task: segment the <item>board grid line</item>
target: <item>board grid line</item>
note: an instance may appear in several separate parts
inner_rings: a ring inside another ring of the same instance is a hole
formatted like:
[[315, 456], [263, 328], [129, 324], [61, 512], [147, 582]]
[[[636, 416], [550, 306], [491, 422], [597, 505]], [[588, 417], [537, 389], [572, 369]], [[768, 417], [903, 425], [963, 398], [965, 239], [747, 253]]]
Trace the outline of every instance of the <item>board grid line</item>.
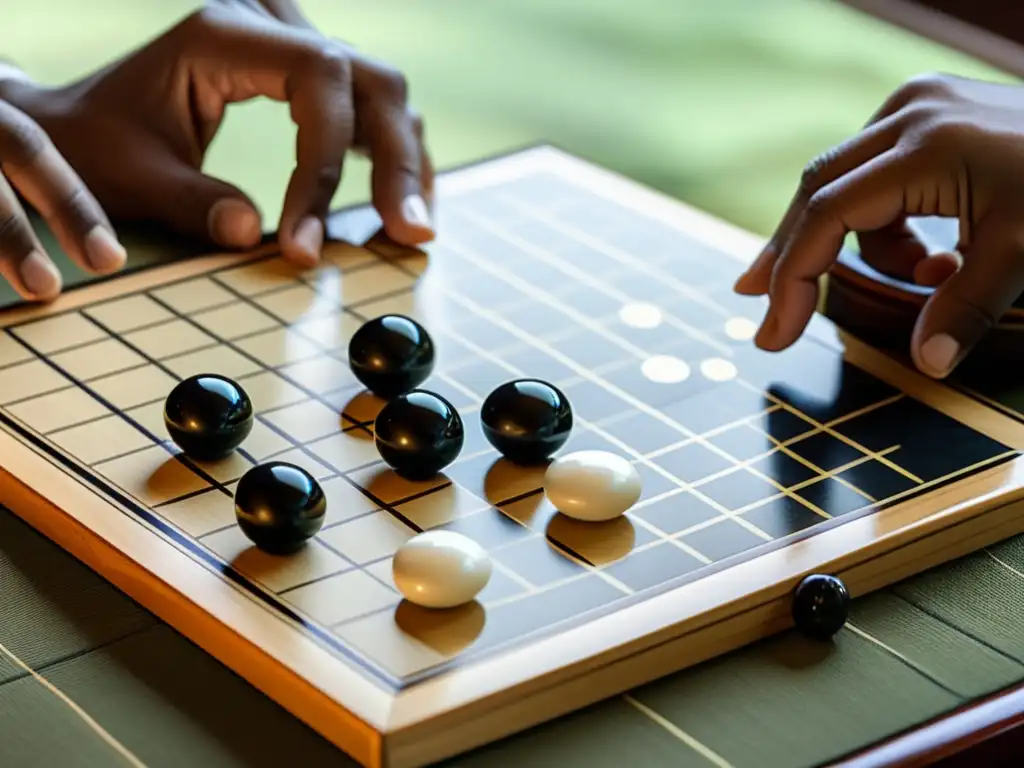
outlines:
[[505, 192], [500, 194], [502, 198], [508, 200], [513, 207], [522, 211], [536, 220], [555, 230], [568, 235], [591, 249], [608, 255], [627, 267], [639, 269], [669, 284], [672, 289], [685, 296], [689, 300], [724, 316], [730, 316], [730, 312], [691, 286], [664, 271], [653, 269], [650, 263], [607, 243], [571, 225], [555, 220], [517, 196]]
[[[348, 473], [379, 463], [375, 461], [370, 464], [363, 465], [346, 470], [340, 470], [335, 467], [341, 477], [354, 489], [364, 495], [382, 510], [387, 512], [416, 533], [423, 533], [423, 528], [414, 521], [397, 510], [395, 505], [389, 504], [378, 497], [369, 489], [352, 480]], [[295, 438], [282, 429], [263, 418], [263, 422], [293, 444], [294, 448], [301, 451], [314, 461], [324, 461], [302, 441]], [[310, 399], [317, 401], [329, 408], [333, 406], [322, 398], [313, 390], [303, 386], [297, 381], [279, 373], [285, 380], [304, 391]], [[223, 288], [233, 294], [241, 303], [249, 305], [258, 310], [261, 308], [232, 286], [219, 279]], [[235, 350], [250, 357], [254, 363], [265, 367], [264, 362], [244, 350]], [[347, 560], [335, 547], [331, 547], [328, 543], [318, 538], [318, 542], [339, 556]], [[193, 322], [188, 318], [180, 315], [174, 307], [164, 304], [165, 308], [187, 322]], [[356, 565], [358, 569], [376, 581], [380, 581], [373, 573]], [[357, 424], [352, 429], [359, 429], [372, 436], [372, 431], [363, 425]], [[231, 343], [211, 331], [206, 331], [226, 345]], [[423, 492], [423, 496], [435, 492], [438, 488], [431, 488]], [[352, 312], [352, 308], [339, 306], [339, 312], [344, 311]], [[496, 567], [501, 570], [506, 570], [503, 565], [497, 562]], [[292, 325], [286, 321], [282, 321], [286, 328]], [[387, 292], [384, 297], [391, 296], [395, 292]], [[149, 292], [150, 298], [159, 301]], [[216, 273], [210, 279], [217, 279]], [[342, 419], [348, 418], [342, 413]], [[257, 418], [261, 418], [261, 414], [256, 414]], [[312, 580], [308, 583], [314, 583], [318, 580]], [[390, 585], [384, 584], [390, 590]]]
[[[817, 514], [828, 517], [828, 515], [818, 507], [812, 504], [799, 495], [791, 494], [788, 489], [781, 486], [772, 478], [766, 475], [759, 473], [751, 467], [747, 467], [748, 470], [760, 475], [762, 479], [778, 487], [781, 492], [796, 501], [808, 507]], [[921, 483], [920, 479], [909, 473], [903, 468], [887, 460], [884, 456], [874, 455], [857, 445], [847, 437], [831, 431], [832, 436], [842, 440], [852, 445], [859, 450], [868, 454], [870, 458], [875, 458], [901, 474], [907, 475], [916, 482]], [[535, 285], [522, 281], [514, 276], [510, 279], [507, 271], [495, 266], [491, 265], [487, 268], [493, 273], [501, 275], [503, 279], [512, 284], [522, 288], [522, 284], [526, 286], [524, 293], [533, 293], [537, 295], [544, 294], [544, 292], [539, 290]], [[685, 428], [681, 428], [681, 425], [666, 420], [665, 417], [652, 408], [650, 412], [672, 426], [679, 428], [692, 439], [698, 442], [702, 442], [706, 447], [710, 447], [726, 457], [731, 459], [732, 457], [711, 444], [702, 440], [701, 436]], [[584, 317], [580, 316], [576, 313], [570, 314], [566, 309], [564, 304], [561, 304], [551, 296], [547, 294], [545, 301], [569, 315], [571, 319], [589, 328], [596, 328], [596, 324], [592, 323]], [[484, 260], [475, 255], [472, 248], [456, 245], [449, 242], [446, 249], [458, 252], [481, 265], [488, 264]], [[572, 367], [577, 368], [577, 372], [609, 390], [609, 387], [602, 377], [596, 376], [589, 376], [587, 371], [581, 367], [573, 365]], [[766, 392], [743, 381], [741, 377], [737, 377], [737, 381], [757, 391], [767, 397], [772, 397], [771, 392]], [[776, 400], [778, 404], [791, 410], [798, 415], [808, 420], [812, 420], [807, 415], [793, 409], [776, 398], [771, 398]], [[854, 486], [847, 481], [836, 479], [862, 495], [871, 500], [870, 496]], [[755, 526], [748, 524], [749, 527], [768, 541], [771, 537], [758, 529]], [[505, 234], [498, 227], [492, 227], [491, 231], [496, 233], [504, 239], [508, 240]], [[559, 353], [563, 363], [572, 364], [572, 361], [566, 356]], [[545, 253], [542, 249], [530, 248], [530, 252]], [[640, 350], [640, 356], [650, 356], [649, 352], [645, 350]], [[517, 242], [521, 242], [518, 237], [510, 241], [513, 245]], [[619, 297], [626, 301], [630, 301], [631, 297]], [[711, 502], [717, 506], [711, 499], [703, 498], [704, 501]], [[531, 339], [525, 338], [525, 343], [531, 343]], [[547, 349], [548, 354], [553, 354], [553, 350]], [[619, 392], [615, 392], [621, 397], [625, 393]], [[552, 259], [548, 258], [548, 261], [557, 261], [557, 259]], [[619, 448], [628, 447], [618, 444]], [[479, 305], [474, 308], [480, 311]], [[482, 217], [476, 217], [477, 221]], [[634, 406], [639, 405], [635, 401]], [[827, 478], [828, 474], [822, 477]], [[495, 317], [492, 312], [491, 317]], [[640, 403], [642, 406], [647, 404]], [[670, 477], [669, 479], [678, 480]]]
[[[524, 252], [538, 257], [551, 264], [556, 265], [565, 273], [567, 278], [575, 280], [582, 284], [591, 286], [622, 303], [629, 303], [635, 301], [633, 297], [616, 289], [583, 270], [550, 255], [545, 249], [537, 247], [514, 235], [485, 217], [462, 211], [461, 215], [510, 244], [515, 245]], [[695, 340], [703, 342], [723, 354], [732, 355], [732, 349], [703, 332], [669, 313], [664, 315], [665, 319]], [[650, 352], [631, 345], [635, 354], [643, 359], [650, 356]]]
[[[393, 516], [414, 531], [422, 533], [422, 528], [416, 523], [395, 509], [396, 505], [386, 503], [371, 492], [353, 481], [347, 476], [347, 472], [365, 468], [361, 465], [344, 472], [340, 471], [338, 475], [349, 482], [354, 488], [370, 498], [370, 500], [380, 508]], [[190, 324], [214, 338], [219, 343], [230, 346], [231, 342], [221, 337], [212, 330], [196, 323], [193, 319], [183, 315], [174, 307], [159, 298], [150, 291], [143, 294], [160, 306], [174, 317]], [[284, 438], [292, 443], [295, 448], [307, 453], [311, 459], [322, 462], [325, 460], [313, 453], [300, 441], [294, 438], [285, 431], [280, 429], [274, 424], [263, 419], [263, 413], [255, 415], [258, 419], [262, 420], [266, 426], [278, 433]], [[236, 299], [242, 303], [253, 304], [246, 295], [239, 293], [233, 286], [229, 285], [218, 279], [218, 275], [214, 272], [209, 278], [221, 283], [223, 288], [233, 294]], [[560, 547], [568, 556], [576, 561], [589, 566], [587, 560], [569, 547], [560, 544]], [[250, 353], [246, 350], [236, 349], [239, 353], [248, 357], [257, 365], [266, 371], [268, 367], [265, 362]], [[181, 377], [140, 350], [135, 350], [163, 369], [170, 376], [180, 381]], [[324, 579], [352, 570], [360, 570], [376, 580], [375, 575], [370, 571], [362, 567], [358, 564], [354, 564], [352, 569], [329, 574], [323, 577]], [[293, 380], [288, 381], [301, 388], [309, 398], [326, 402], [312, 390], [303, 386]], [[343, 554], [322, 539], [318, 539], [318, 543], [333, 552], [344, 561], [350, 562]], [[120, 334], [107, 328], [102, 328], [109, 336], [127, 344]], [[633, 591], [611, 578], [605, 576], [606, 580], [619, 586], [625, 593], [629, 594]], [[216, 530], [195, 538], [201, 543], [204, 538], [218, 532]], [[438, 490], [437, 488], [431, 488], [419, 495], [427, 495]], [[177, 499], [171, 499], [158, 506], [164, 506], [174, 503]], [[219, 482], [218, 485], [227, 496], [231, 494]], [[89, 315], [88, 319], [98, 326], [103, 326]], [[153, 436], [139, 424], [135, 423], [137, 427], [145, 431], [152, 438]], [[160, 441], [164, 448], [169, 448], [167, 441]], [[320, 579], [313, 579], [306, 583], [314, 583]], [[518, 574], [511, 573], [512, 578], [517, 578]], [[346, 307], [342, 310], [352, 311], [352, 308]], [[391, 296], [396, 292], [389, 292], [385, 295]], [[111, 404], [107, 404], [110, 409], [116, 408]], [[286, 286], [275, 290], [287, 290]], [[349, 429], [356, 429], [360, 425], [355, 425]], [[377, 463], [376, 461], [364, 466], [370, 466]], [[252, 464], [256, 463], [254, 459], [249, 459]], [[502, 565], [498, 563], [498, 568], [503, 569]], [[286, 321], [281, 322], [285, 325], [289, 325]], [[263, 309], [255, 306], [257, 310]], [[281, 376], [287, 380], [287, 376]], [[378, 298], [374, 297], [368, 301]]]
[[[783, 407], [785, 406], [781, 406], [779, 407]], [[258, 361], [257, 359], [256, 361]], [[819, 426], [818, 428], [820, 428]], [[869, 456], [868, 458], [870, 458]]]
[[[508, 371], [510, 375], [517, 377], [525, 376], [525, 372], [500, 359], [487, 350], [465, 339], [461, 339], [460, 342], [472, 348], [481, 356], [493, 360]], [[682, 543], [673, 541], [672, 543], [703, 562], [708, 564], [711, 560], [693, 548]], [[634, 522], [638, 522], [651, 530], [666, 542], [671, 541], [660, 531], [644, 521], [631, 518]], [[576, 417], [581, 425], [593, 430], [599, 430], [597, 426], [584, 419]], [[603, 435], [607, 440], [612, 437], [607, 435]], [[564, 546], [560, 543], [556, 542], [560, 546]], [[459, 338], [456, 334], [455, 338]]]
[[110, 499], [135, 522], [158, 532], [185, 552], [190, 554], [197, 563], [222, 576], [243, 594], [251, 598], [267, 610], [277, 609], [273, 615], [281, 621], [287, 620], [304, 629], [328, 647], [332, 647], [355, 664], [358, 669], [393, 690], [401, 689], [401, 681], [388, 673], [329, 634], [322, 632], [316, 624], [305, 618], [292, 606], [273, 601], [273, 595], [268, 593], [262, 585], [255, 584], [224, 563], [222, 559], [199, 546], [199, 542], [178, 529], [155, 511], [148, 510], [147, 505], [105, 479], [89, 472], [76, 461], [14, 420], [0, 408], [0, 423], [23, 438], [41, 452], [48, 454], [58, 462], [62, 471], [77, 482], [91, 486]]
[[[626, 392], [608, 384], [604, 379], [572, 361], [569, 357], [537, 340], [533, 340], [528, 334], [522, 334], [523, 340], [536, 346], [542, 351], [575, 369], [584, 378], [603, 387], [612, 394], [629, 403], [634, 407], [660, 420], [727, 459], [731, 458], [727, 453], [701, 438], [698, 434], [669, 418], [653, 407]], [[681, 482], [662, 467], [639, 456], [631, 447], [606, 433], [601, 436], [643, 463], [649, 468], [677, 483]], [[698, 492], [698, 496], [706, 503], [718, 508], [720, 512], [729, 516], [756, 535], [767, 541], [771, 541], [771, 536], [747, 520], [731, 515], [730, 511], [713, 499], [709, 498]], [[472, 308], [482, 315], [491, 317], [492, 321], [505, 325], [507, 330], [514, 332], [519, 330], [502, 318], [498, 317], [479, 305], [460, 296], [454, 298]], [[585, 319], [580, 322], [585, 326], [589, 324]]]
[[[114, 415], [119, 416], [141, 432], [156, 444], [166, 447], [164, 441], [143, 426], [134, 421], [113, 404], [94, 391], [79, 382], [69, 373], [38, 352], [33, 346], [23, 339], [15, 337], [17, 342], [36, 355], [38, 359], [69, 380], [72, 384], [71, 389], [78, 389], [86, 392]], [[197, 466], [191, 459], [183, 456], [176, 458], [211, 486], [226, 493], [221, 483]]]

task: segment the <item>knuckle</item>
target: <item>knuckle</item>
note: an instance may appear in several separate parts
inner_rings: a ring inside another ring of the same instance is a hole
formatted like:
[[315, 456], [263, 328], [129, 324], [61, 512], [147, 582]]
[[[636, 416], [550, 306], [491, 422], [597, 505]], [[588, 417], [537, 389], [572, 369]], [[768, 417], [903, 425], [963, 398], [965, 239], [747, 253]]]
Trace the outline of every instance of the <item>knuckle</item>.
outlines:
[[408, 99], [409, 89], [408, 79], [402, 71], [387, 63], [362, 57], [359, 62], [360, 74], [360, 80], [364, 83], [370, 99], [383, 100], [390, 103], [405, 105]]
[[974, 129], [971, 123], [950, 117], [937, 116], [925, 123], [921, 133], [920, 142], [923, 146], [936, 151], [946, 151], [953, 150], [962, 145], [965, 141], [969, 141]]
[[835, 161], [837, 150], [833, 149], [820, 154], [805, 165], [802, 171], [799, 185], [802, 196], [806, 199], [812, 198], [829, 180], [829, 170]]
[[64, 222], [76, 232], [86, 233], [98, 219], [95, 203], [90, 193], [81, 184], [76, 184], [69, 194], [62, 198], [58, 203], [53, 213], [55, 218]]
[[347, 84], [351, 81], [352, 63], [347, 53], [339, 47], [333, 46], [328, 46], [316, 49], [311, 54], [311, 67], [316, 74], [334, 83]]
[[909, 101], [925, 97], [933, 97], [945, 94], [951, 91], [952, 87], [951, 77], [942, 73], [930, 72], [917, 75], [904, 82], [896, 92]]
[[37, 123], [22, 112], [13, 108], [5, 108], [0, 113], [0, 159], [12, 165], [22, 167], [32, 165], [46, 150], [50, 143], [49, 137]]
[[965, 324], [977, 328], [991, 329], [998, 323], [1001, 317], [998, 313], [984, 303], [969, 297], [960, 297], [960, 314]]
[[0, 257], [20, 257], [29, 253], [34, 247], [31, 234], [25, 220], [16, 211], [1, 211], [0, 216]]
[[323, 165], [316, 169], [313, 180], [314, 192], [316, 199], [321, 200], [330, 200], [340, 184], [341, 176], [341, 172], [340, 167], [333, 165]]
[[805, 215], [811, 219], [815, 219], [826, 218], [832, 214], [835, 205], [835, 201], [834, 197], [821, 191], [817, 191], [809, 197], [805, 207]]
[[409, 85], [406, 76], [398, 69], [391, 67], [386, 67], [380, 80], [380, 88], [382, 95], [392, 102], [404, 104], [408, 99]]
[[926, 124], [935, 118], [939, 114], [938, 105], [933, 100], [915, 100], [901, 108], [900, 113], [897, 118], [905, 129], [918, 125]]

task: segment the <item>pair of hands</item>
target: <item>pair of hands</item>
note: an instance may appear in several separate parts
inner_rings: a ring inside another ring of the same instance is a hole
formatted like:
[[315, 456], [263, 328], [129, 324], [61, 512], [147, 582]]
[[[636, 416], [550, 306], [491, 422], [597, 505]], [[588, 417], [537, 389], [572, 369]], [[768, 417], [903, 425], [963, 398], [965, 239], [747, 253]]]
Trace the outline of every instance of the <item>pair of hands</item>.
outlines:
[[431, 239], [432, 166], [424, 144], [422, 119], [409, 107], [403, 74], [315, 31], [291, 0], [218, 0], [190, 16], [147, 45], [110, 66], [64, 88], [44, 88], [0, 64], [0, 273], [28, 300], [49, 300], [61, 292], [61, 277], [33, 231], [16, 192], [43, 217], [70, 258], [91, 273], [110, 273], [124, 266], [125, 254], [108, 219], [151, 220], [230, 249], [253, 247], [262, 237], [262, 220], [254, 203], [238, 188], [202, 173], [203, 158], [230, 104], [261, 96], [287, 103], [297, 130], [296, 164], [287, 189], [278, 230], [283, 254], [306, 266], [316, 263], [323, 243], [325, 219], [349, 150], [367, 154], [372, 162], [372, 198], [390, 237], [412, 245]]
[[[26, 299], [47, 299], [59, 294], [62, 281], [27, 221], [14, 189], [45, 218], [67, 253], [87, 270], [102, 273], [118, 270], [126, 259], [107, 218], [154, 220], [228, 248], [248, 248], [260, 241], [262, 226], [256, 206], [241, 190], [201, 172], [204, 156], [229, 104], [261, 96], [288, 103], [298, 129], [297, 156], [278, 228], [282, 252], [299, 263], [315, 264], [323, 242], [325, 218], [348, 151], [367, 152], [372, 162], [372, 199], [391, 238], [412, 245], [431, 239], [432, 167], [424, 144], [421, 118], [410, 109], [402, 74], [316, 32], [290, 0], [212, 0], [208, 6], [121, 61], [65, 88], [46, 89], [0, 70], [0, 271]], [[1024, 290], [1024, 89], [933, 75], [908, 82], [887, 100], [860, 134], [809, 164], [791, 206], [760, 256], [735, 285], [738, 293], [769, 296], [769, 309], [755, 341], [762, 349], [783, 350], [803, 333], [818, 300], [818, 279], [831, 267], [848, 232], [858, 232], [864, 256], [883, 272], [938, 287], [918, 320], [910, 351], [920, 370], [937, 377], [948, 375]], [[906, 226], [907, 216], [958, 217], [961, 237], [956, 254], [930, 254]]]

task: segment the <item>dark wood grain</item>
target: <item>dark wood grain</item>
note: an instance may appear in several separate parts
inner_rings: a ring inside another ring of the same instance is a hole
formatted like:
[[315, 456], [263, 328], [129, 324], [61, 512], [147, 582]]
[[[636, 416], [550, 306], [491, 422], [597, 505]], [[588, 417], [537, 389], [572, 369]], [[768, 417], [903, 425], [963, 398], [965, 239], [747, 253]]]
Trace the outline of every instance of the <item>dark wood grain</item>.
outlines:
[[837, 764], [834, 768], [917, 768], [921, 766], [935, 766], [939, 768], [969, 768], [1020, 765], [1024, 757], [1024, 685], [995, 694], [956, 710], [886, 742], [867, 749]]
[[1024, 4], [1010, 0], [907, 0], [908, 4], [917, 5], [946, 14], [966, 23], [1015, 42], [1024, 44]]
[[[852, 251], [844, 251], [828, 277], [828, 286], [822, 311], [834, 323], [867, 343], [902, 357], [908, 354], [913, 329], [922, 308], [931, 294], [931, 290], [903, 282], [877, 272]], [[971, 376], [1004, 375], [1007, 370], [1021, 370], [1024, 365], [1024, 311], [1019, 301], [972, 350], [959, 369], [962, 374]]]

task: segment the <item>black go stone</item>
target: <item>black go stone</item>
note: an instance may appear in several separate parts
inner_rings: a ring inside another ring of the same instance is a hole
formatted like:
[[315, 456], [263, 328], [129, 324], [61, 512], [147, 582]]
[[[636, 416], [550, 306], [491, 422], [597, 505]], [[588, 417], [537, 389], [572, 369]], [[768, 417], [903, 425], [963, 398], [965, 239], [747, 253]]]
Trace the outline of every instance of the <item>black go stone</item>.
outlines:
[[349, 345], [349, 363], [354, 375], [370, 392], [384, 399], [389, 399], [415, 389], [429, 377], [435, 364], [435, 345], [429, 334], [419, 323], [404, 315], [388, 314], [367, 321], [354, 334]]
[[236, 519], [243, 533], [260, 549], [270, 554], [286, 555], [297, 551], [321, 529], [325, 518], [327, 505], [325, 494], [315, 478], [302, 468], [285, 462], [269, 462], [254, 467], [246, 472], [238, 483], [234, 498]]
[[456, 459], [464, 445], [464, 427], [461, 417], [453, 406], [441, 396], [424, 390], [414, 390], [393, 398], [381, 409], [374, 422], [375, 443], [381, 457], [398, 475], [413, 481], [430, 479]]
[[254, 419], [253, 405], [247, 393], [234, 381], [216, 374], [200, 374], [182, 380], [172, 390], [165, 401], [164, 416], [165, 425], [172, 440], [187, 456], [199, 460], [215, 460], [225, 457], [241, 445], [251, 432]]
[[833, 575], [813, 574], [804, 578], [797, 587], [793, 596], [792, 613], [797, 629], [805, 636], [812, 640], [825, 641], [831, 639], [845, 624], [849, 616], [850, 596], [844, 583]]
[[538, 379], [518, 379], [500, 385], [489, 394], [481, 408], [481, 427], [488, 442], [506, 458], [514, 463], [527, 465], [543, 463], [566, 443], [573, 427], [573, 413], [567, 397], [554, 386]]

